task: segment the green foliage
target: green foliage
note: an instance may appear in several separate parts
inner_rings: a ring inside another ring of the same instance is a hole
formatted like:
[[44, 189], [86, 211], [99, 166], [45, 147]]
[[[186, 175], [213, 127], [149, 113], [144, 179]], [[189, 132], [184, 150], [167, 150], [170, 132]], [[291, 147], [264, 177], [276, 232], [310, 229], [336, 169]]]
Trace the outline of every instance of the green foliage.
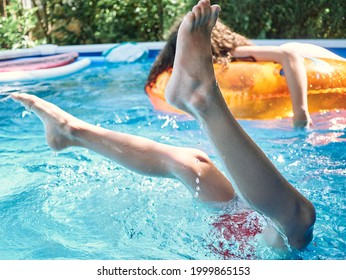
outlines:
[[217, 1], [222, 8], [221, 17], [226, 24], [230, 26], [236, 31], [250, 38], [257, 39], [333, 39], [346, 37], [346, 1], [316, 0], [288, 0], [284, 1], [280, 0], [221, 0]]
[[[22, 8], [21, 0], [8, 0], [7, 17], [2, 16], [0, 20], [0, 48], [10, 48], [27, 47], [36, 43], [46, 42], [60, 45], [77, 44], [108, 43], [115, 43], [127, 41], [159, 41], [165, 39], [172, 24], [190, 9], [197, 0], [101, 0], [31, 0], [35, 8], [28, 10]], [[346, 32], [345, 20], [346, 1], [312, 0], [240, 0], [215, 0], [222, 8], [221, 19], [236, 31], [250, 38], [257, 39], [269, 39], [282, 38], [286, 39], [311, 38], [345, 38]]]
[[34, 45], [36, 42], [31, 41], [30, 36], [30, 32], [36, 25], [37, 21], [34, 15], [36, 11], [35, 9], [27, 10], [23, 9], [20, 1], [13, 1], [10, 6], [8, 6], [6, 10], [7, 14], [7, 17], [0, 17], [0, 48], [6, 49], [11, 48], [15, 49], [18, 48], [26, 48]]
[[51, 31], [47, 36], [51, 38], [47, 41], [57, 44], [75, 44], [98, 43], [114, 43], [128, 41], [152, 41], [163, 40], [164, 31], [171, 25], [180, 14], [186, 11], [186, 5], [184, 1], [166, 0], [125, 0], [121, 1], [107, 0], [76, 0], [72, 1], [66, 0], [51, 0], [46, 2], [46, 12], [48, 21], [51, 25]]

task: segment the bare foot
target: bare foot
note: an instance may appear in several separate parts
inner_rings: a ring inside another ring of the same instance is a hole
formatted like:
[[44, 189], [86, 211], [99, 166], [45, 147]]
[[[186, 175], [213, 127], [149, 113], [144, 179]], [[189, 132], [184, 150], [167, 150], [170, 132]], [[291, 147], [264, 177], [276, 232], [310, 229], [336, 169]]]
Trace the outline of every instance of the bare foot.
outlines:
[[78, 126], [81, 121], [70, 115], [56, 106], [33, 95], [25, 94], [21, 94], [13, 93], [11, 96], [13, 100], [19, 102], [29, 110], [32, 111], [40, 118], [44, 125], [46, 133], [46, 139], [49, 146], [52, 150], [58, 151], [70, 146], [75, 146], [80, 145], [76, 139], [73, 135], [74, 128]]
[[217, 5], [210, 6], [210, 0], [202, 0], [186, 15], [179, 29], [177, 40], [177, 45], [173, 71], [172, 75], [166, 89], [166, 97], [169, 103], [194, 115], [194, 108], [202, 109], [203, 105], [207, 105], [208, 101], [212, 97], [208, 95], [209, 90], [215, 90], [216, 82], [212, 61], [211, 44], [210, 36], [213, 28], [217, 20], [220, 7]]

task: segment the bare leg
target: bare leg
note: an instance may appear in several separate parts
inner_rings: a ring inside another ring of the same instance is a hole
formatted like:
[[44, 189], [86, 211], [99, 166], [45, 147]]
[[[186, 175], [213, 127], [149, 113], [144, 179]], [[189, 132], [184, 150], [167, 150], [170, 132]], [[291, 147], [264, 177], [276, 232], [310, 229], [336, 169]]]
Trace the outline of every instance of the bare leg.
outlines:
[[[210, 7], [209, 1], [205, 0], [199, 2], [183, 20], [178, 34], [176, 54], [172, 76], [166, 90], [166, 97], [169, 102], [193, 115], [203, 126], [207, 134], [216, 148], [224, 167], [240, 195], [255, 209], [273, 220], [288, 239], [290, 245], [296, 248], [303, 248], [312, 240], [312, 230], [315, 219], [315, 211], [313, 205], [294, 188], [287, 181], [279, 172], [260, 149], [244, 131], [228, 109], [219, 89], [216, 83], [212, 62], [210, 40], [210, 33], [217, 19], [219, 7], [214, 5]], [[280, 236], [277, 232], [273, 245], [280, 245]]]
[[192, 193], [196, 193], [196, 186], [200, 188], [198, 197], [202, 200], [207, 201], [228, 201], [232, 199], [234, 195], [234, 191], [231, 184], [215, 166], [205, 153], [197, 149], [183, 148], [163, 144], [141, 137], [112, 131], [89, 124], [76, 118], [62, 110], [56, 106], [35, 96], [26, 94], [12, 94], [11, 97], [15, 100], [20, 102], [29, 109], [33, 111], [42, 121], [45, 127], [47, 143], [54, 150], [58, 151], [71, 146], [85, 147], [113, 160], [121, 165], [134, 171], [145, 175], [175, 178], [185, 184]]

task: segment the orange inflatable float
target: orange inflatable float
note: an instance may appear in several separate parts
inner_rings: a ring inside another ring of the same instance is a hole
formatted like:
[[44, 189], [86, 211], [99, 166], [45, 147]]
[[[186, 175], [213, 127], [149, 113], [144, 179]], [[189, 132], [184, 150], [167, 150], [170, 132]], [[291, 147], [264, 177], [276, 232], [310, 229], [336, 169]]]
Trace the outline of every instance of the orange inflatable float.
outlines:
[[[231, 62], [226, 65], [214, 64], [214, 68], [218, 83], [227, 104], [235, 117], [242, 119], [269, 119], [291, 117], [293, 113], [288, 89], [282, 68], [280, 64], [269, 62], [251, 62], [239, 61], [237, 62]], [[305, 58], [305, 64], [308, 80], [308, 100], [310, 113], [326, 110], [341, 109], [346, 109], [346, 61], [329, 59]], [[166, 112], [177, 113], [185, 113], [171, 106], [166, 101], [164, 95], [164, 91], [171, 74], [171, 69], [160, 74], [155, 83], [146, 87], [146, 91], [155, 109]]]

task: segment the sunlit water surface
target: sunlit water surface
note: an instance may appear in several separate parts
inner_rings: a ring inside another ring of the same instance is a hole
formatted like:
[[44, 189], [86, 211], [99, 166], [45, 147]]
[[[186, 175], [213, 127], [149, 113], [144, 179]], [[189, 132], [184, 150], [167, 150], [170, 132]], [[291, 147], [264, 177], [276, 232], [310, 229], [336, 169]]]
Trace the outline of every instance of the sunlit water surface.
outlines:
[[[138, 175], [121, 167], [105, 158], [85, 149], [71, 148], [57, 154], [53, 153], [45, 143], [43, 126], [37, 117], [7, 97], [12, 92], [25, 92], [33, 94], [52, 102], [85, 121], [110, 129], [143, 136], [165, 143], [182, 146], [196, 147], [205, 150], [221, 169], [217, 158], [204, 133], [195, 121], [154, 111], [144, 91], [143, 87], [151, 62], [139, 64], [91, 67], [80, 73], [64, 79], [34, 83], [0, 85], [0, 259], [222, 259], [226, 257], [210, 248], [217, 248], [222, 241], [231, 258], [251, 259], [345, 259], [346, 245], [345, 189], [346, 169], [345, 137], [346, 111], [337, 111], [312, 115], [315, 127], [309, 130], [293, 130], [289, 120], [251, 121], [239, 121], [245, 130], [249, 133], [288, 180], [313, 202], [317, 211], [314, 239], [304, 251], [280, 255], [257, 242], [255, 238], [247, 240], [249, 248], [243, 248], [236, 239], [226, 240], [215, 232], [213, 225], [220, 215], [239, 211], [242, 206], [206, 205], [199, 202], [185, 188], [181, 183], [171, 179], [153, 178]], [[257, 219], [262, 226], [267, 221], [255, 212], [250, 219]]]

